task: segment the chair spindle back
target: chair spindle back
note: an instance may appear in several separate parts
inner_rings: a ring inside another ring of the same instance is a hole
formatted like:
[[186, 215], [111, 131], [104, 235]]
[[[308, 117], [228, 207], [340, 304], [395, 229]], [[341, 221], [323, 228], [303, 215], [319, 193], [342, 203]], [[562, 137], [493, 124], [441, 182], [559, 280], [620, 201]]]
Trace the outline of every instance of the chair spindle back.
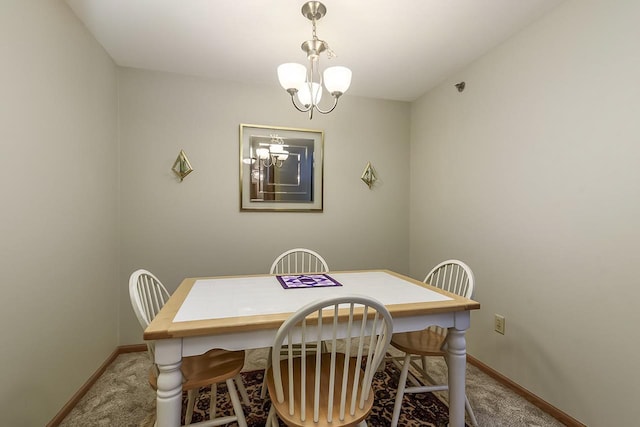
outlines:
[[461, 261], [455, 260], [447, 260], [439, 264], [432, 269], [425, 278], [424, 282], [439, 288], [467, 298], [472, 298], [474, 287], [474, 277], [470, 267]]
[[[439, 288], [466, 298], [472, 298], [475, 282], [473, 273], [469, 266], [463, 262], [458, 260], [448, 260], [440, 263], [433, 268], [425, 277], [424, 282]], [[443, 336], [447, 334], [447, 329], [437, 326], [431, 326], [428, 329], [437, 334]]]
[[[316, 424], [321, 418], [326, 422], [330, 422], [337, 416], [341, 422], [373, 400], [371, 388], [373, 376], [384, 357], [393, 331], [392, 318], [383, 304], [369, 297], [357, 295], [324, 298], [304, 306], [283, 323], [276, 336], [272, 350], [272, 360], [279, 361], [281, 350], [289, 356], [280, 363], [276, 362], [272, 366], [276, 396], [271, 397], [281, 403], [287, 398], [290, 416], [299, 416], [301, 422], [305, 422], [308, 413]], [[352, 336], [353, 345], [346, 345], [344, 353], [337, 353], [337, 341]], [[301, 343], [301, 356], [294, 357], [293, 343]], [[321, 351], [323, 341], [331, 350], [328, 354]], [[281, 369], [286, 366], [285, 372]]]
[[285, 252], [276, 258], [271, 267], [270, 274], [290, 274], [313, 273], [324, 273], [329, 271], [328, 265], [321, 255], [312, 250], [303, 248], [295, 248]]
[[[145, 329], [155, 317], [169, 298], [169, 293], [156, 276], [144, 269], [139, 269], [130, 275], [129, 286], [130, 299], [133, 309], [142, 328]], [[153, 342], [148, 341], [147, 346], [150, 359], [154, 362], [154, 347]]]

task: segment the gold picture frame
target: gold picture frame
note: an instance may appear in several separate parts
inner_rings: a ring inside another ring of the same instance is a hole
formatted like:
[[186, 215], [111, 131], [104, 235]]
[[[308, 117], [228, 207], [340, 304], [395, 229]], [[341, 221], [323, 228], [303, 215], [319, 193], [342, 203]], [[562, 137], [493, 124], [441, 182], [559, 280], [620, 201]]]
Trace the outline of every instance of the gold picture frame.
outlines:
[[323, 160], [324, 132], [319, 130], [248, 124], [240, 124], [240, 211], [301, 212], [323, 212]]

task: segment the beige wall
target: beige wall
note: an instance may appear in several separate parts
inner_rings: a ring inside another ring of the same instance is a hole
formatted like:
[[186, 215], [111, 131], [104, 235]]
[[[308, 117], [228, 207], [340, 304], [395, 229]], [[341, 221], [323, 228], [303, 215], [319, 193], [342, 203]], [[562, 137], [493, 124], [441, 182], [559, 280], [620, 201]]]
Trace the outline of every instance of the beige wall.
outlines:
[[117, 294], [118, 290], [117, 227], [117, 78], [115, 65], [62, 1], [3, 0], [0, 4], [0, 94], [0, 192], [2, 207], [0, 211], [0, 323], [3, 329], [0, 356], [0, 426], [34, 426], [46, 424], [101, 364], [117, 345]]
[[[411, 124], [411, 274], [422, 275], [438, 261], [453, 256], [467, 261], [475, 272], [482, 309], [473, 315], [468, 352], [538, 395], [590, 426], [628, 426], [637, 424], [640, 371], [637, 366], [639, 312], [636, 298], [640, 297], [636, 268], [640, 262], [640, 183], [640, 84], [640, 57], [638, 53], [640, 3], [633, 1], [569, 1], [551, 14], [451, 78], [413, 104]], [[506, 315], [506, 336], [493, 332], [493, 313]], [[459, 94], [453, 84], [465, 80], [467, 89]]]
[[[344, 96], [335, 113], [308, 120], [307, 116], [294, 110], [285, 91], [272, 87], [253, 87], [169, 74], [129, 69], [119, 69], [119, 99], [121, 154], [121, 211], [120, 344], [141, 342], [141, 330], [132, 312], [126, 290], [128, 276], [137, 268], [150, 269], [172, 292], [184, 277], [196, 275], [217, 275], [268, 272], [273, 259], [286, 249], [301, 246], [321, 252], [332, 270], [384, 267], [408, 273], [408, 200], [409, 104]], [[324, 213], [268, 213], [239, 211], [239, 123], [318, 129], [325, 131]], [[170, 169], [180, 149], [184, 149], [195, 170], [181, 183]], [[359, 179], [368, 160], [372, 162], [381, 178], [372, 191]]]

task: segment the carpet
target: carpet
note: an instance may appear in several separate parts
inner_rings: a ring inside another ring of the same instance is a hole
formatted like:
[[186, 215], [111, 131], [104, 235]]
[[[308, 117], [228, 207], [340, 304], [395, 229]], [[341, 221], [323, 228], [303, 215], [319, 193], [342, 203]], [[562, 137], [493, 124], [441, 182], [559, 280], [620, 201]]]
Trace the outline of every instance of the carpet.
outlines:
[[[431, 393], [405, 394], [399, 422], [399, 426], [408, 427], [437, 427], [446, 426], [448, 422], [448, 408], [438, 397]], [[372, 412], [366, 420], [369, 427], [386, 427], [390, 426], [395, 398], [395, 392], [400, 373], [396, 366], [391, 362], [387, 360], [384, 370], [376, 373], [374, 379], [373, 386], [375, 393], [375, 403]], [[264, 371], [256, 370], [241, 373], [251, 402], [250, 407], [244, 407], [248, 427], [264, 427], [270, 406], [270, 401], [268, 396], [263, 400], [259, 398]], [[200, 389], [200, 394], [196, 401], [196, 407], [193, 414], [192, 423], [209, 420], [210, 386]], [[232, 407], [225, 383], [220, 383], [217, 388], [218, 396], [216, 417], [232, 414]], [[186, 392], [183, 396], [183, 416], [187, 401]], [[237, 427], [236, 422], [228, 425]]]

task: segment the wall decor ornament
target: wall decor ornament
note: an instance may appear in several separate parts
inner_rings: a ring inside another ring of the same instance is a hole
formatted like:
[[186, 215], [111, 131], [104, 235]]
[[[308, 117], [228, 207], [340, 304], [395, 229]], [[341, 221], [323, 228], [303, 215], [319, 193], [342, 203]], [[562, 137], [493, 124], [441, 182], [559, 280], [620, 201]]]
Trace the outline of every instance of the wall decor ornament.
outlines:
[[182, 149], [173, 165], [172, 169], [180, 179], [181, 183], [187, 175], [193, 171], [193, 169], [184, 151]]
[[377, 178], [375, 171], [370, 162], [368, 162], [365, 168], [361, 177], [362, 181], [366, 183], [370, 189], [373, 185]]
[[323, 208], [323, 151], [324, 131], [273, 126], [240, 124], [240, 211], [317, 212], [321, 212]]

